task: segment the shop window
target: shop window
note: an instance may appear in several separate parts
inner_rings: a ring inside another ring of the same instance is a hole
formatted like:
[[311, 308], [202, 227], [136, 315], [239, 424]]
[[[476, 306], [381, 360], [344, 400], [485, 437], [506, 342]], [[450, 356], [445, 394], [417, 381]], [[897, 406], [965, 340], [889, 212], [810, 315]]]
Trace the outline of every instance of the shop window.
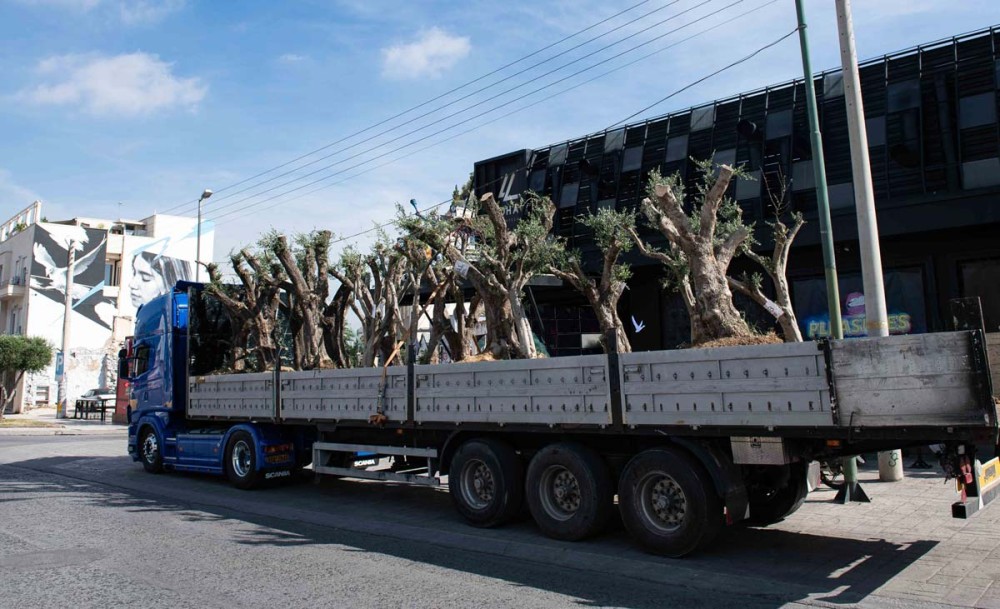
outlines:
[[994, 92], [980, 94], [961, 98], [959, 104], [959, 126], [963, 129], [994, 124], [996, 120], [996, 108], [997, 100]]

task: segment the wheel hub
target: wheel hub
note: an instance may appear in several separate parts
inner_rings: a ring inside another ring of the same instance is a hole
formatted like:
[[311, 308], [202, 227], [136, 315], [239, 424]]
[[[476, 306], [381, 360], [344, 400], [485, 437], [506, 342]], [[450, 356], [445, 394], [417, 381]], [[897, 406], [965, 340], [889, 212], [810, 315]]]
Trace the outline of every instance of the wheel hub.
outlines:
[[675, 480], [664, 473], [649, 474], [639, 485], [640, 489], [639, 498], [642, 504], [642, 510], [650, 524], [657, 528], [665, 530], [675, 530], [684, 523], [687, 513], [687, 498], [683, 490]]
[[466, 464], [461, 475], [461, 481], [462, 493], [468, 503], [477, 509], [483, 509], [489, 506], [494, 500], [496, 489], [496, 484], [491, 470], [483, 461], [473, 460]]

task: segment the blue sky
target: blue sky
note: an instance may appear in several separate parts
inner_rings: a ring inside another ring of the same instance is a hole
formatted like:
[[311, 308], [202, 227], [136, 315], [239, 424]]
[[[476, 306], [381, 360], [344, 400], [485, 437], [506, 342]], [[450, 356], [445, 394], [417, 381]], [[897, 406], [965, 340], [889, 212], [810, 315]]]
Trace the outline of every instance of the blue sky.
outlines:
[[[0, 216], [6, 217], [38, 197], [50, 219], [79, 215], [117, 217], [140, 217], [193, 201], [204, 187], [220, 189], [362, 129], [471, 80], [639, 2], [551, 1], [368, 1], [0, 0]], [[673, 91], [794, 29], [793, 0], [778, 0], [730, 24], [502, 120], [483, 124], [514, 108], [565, 89], [736, 14], [765, 4], [768, 0], [745, 0], [722, 12], [733, 0], [652, 0], [601, 27], [423, 109], [428, 110], [652, 10], [656, 13], [534, 70], [421, 120], [413, 113], [364, 135], [399, 126], [376, 140], [345, 150], [363, 138], [350, 139], [317, 155], [336, 155], [244, 194], [222, 197], [254, 182], [225, 191], [207, 202], [206, 215], [217, 218], [216, 260], [271, 227], [290, 232], [322, 227], [347, 235], [392, 217], [394, 204], [416, 198], [422, 206], [443, 201], [477, 161], [522, 148], [540, 147], [602, 129]], [[854, 0], [858, 52], [864, 58], [999, 23], [1000, 3], [995, 0]], [[794, 37], [736, 69], [697, 86], [644, 115], [652, 116], [802, 75]], [[344, 170], [678, 27], [684, 30], [466, 125], [267, 203], [260, 201], [302, 184], [297, 182], [252, 199], [253, 194], [338, 161], [338, 165], [303, 182]], [[815, 70], [839, 66], [833, 0], [806, 0]], [[667, 22], [546, 78], [541, 74], [669, 17]], [[381, 148], [363, 151], [479, 101], [480, 107]], [[382, 163], [478, 125], [477, 130], [379, 168]], [[192, 203], [174, 211], [192, 212]]]

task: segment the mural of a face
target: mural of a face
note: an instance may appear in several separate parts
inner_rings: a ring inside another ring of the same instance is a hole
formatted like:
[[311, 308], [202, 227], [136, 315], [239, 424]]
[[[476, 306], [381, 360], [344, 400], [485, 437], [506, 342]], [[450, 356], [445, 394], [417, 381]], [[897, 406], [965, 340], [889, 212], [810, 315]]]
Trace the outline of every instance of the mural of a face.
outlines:
[[133, 274], [129, 287], [131, 300], [134, 307], [138, 307], [167, 292], [180, 280], [190, 279], [190, 263], [184, 260], [162, 256], [156, 256], [149, 252], [141, 252], [134, 257], [132, 262]]

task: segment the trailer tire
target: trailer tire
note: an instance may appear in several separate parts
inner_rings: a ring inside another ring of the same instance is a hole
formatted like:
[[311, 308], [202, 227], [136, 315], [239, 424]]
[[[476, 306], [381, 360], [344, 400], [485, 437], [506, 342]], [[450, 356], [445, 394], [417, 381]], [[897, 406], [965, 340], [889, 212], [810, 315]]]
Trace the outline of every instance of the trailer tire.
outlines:
[[557, 443], [545, 447], [534, 456], [529, 464], [526, 477], [526, 495], [528, 507], [535, 522], [546, 536], [557, 539], [572, 541], [580, 540], [598, 533], [604, 529], [612, 513], [614, 504], [614, 486], [607, 466], [598, 454], [586, 446], [574, 443]]
[[808, 493], [807, 468], [802, 464], [791, 464], [789, 476], [786, 484], [778, 488], [755, 487], [749, 490], [750, 516], [746, 523], [757, 526], [765, 526], [779, 522], [799, 509], [804, 502]]
[[523, 465], [513, 448], [506, 444], [492, 439], [480, 438], [464, 442], [454, 454], [449, 470], [449, 491], [458, 512], [472, 525], [485, 528], [498, 526], [510, 521], [519, 514], [523, 501], [524, 478]]
[[141, 462], [146, 472], [156, 474], [163, 472], [163, 462], [162, 451], [158, 437], [155, 431], [152, 427], [146, 426], [139, 436], [138, 449]]
[[233, 433], [227, 444], [224, 457], [225, 461], [225, 471], [228, 479], [236, 487], [243, 490], [252, 489], [258, 485], [261, 475], [257, 468], [256, 443], [248, 432], [240, 430]]
[[636, 456], [626, 465], [619, 482], [619, 505], [623, 522], [633, 539], [648, 552], [677, 558], [688, 554], [710, 542], [723, 527], [723, 515], [722, 502], [714, 490], [710, 477], [699, 464], [683, 452], [670, 447], [645, 450]]

